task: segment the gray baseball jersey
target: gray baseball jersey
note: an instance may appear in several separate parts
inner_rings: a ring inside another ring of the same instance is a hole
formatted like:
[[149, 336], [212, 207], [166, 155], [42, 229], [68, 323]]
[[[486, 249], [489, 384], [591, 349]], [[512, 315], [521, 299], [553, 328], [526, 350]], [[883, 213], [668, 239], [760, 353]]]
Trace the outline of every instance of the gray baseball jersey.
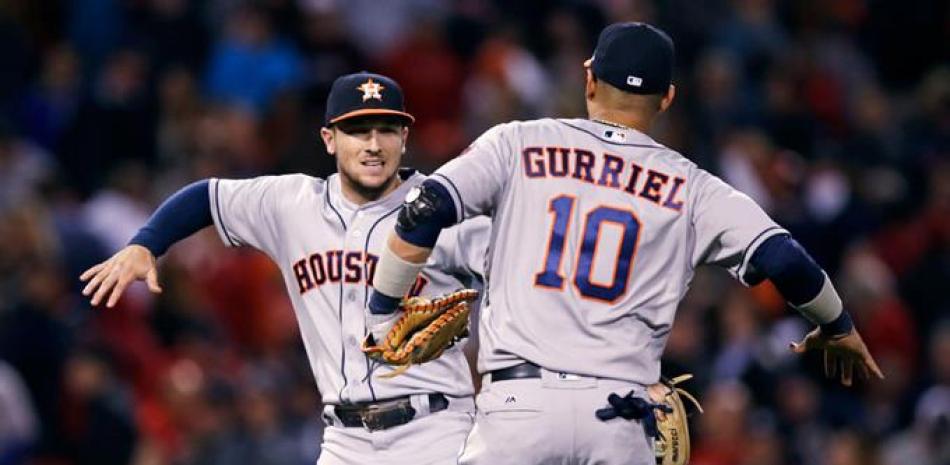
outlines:
[[480, 332], [479, 371], [484, 372], [511, 366], [525, 359], [550, 370], [648, 384], [659, 381], [660, 360], [676, 311], [698, 264], [715, 264], [726, 268], [741, 279], [752, 251], [769, 236], [784, 232], [751, 199], [677, 153], [635, 130], [584, 119], [544, 119], [503, 124], [486, 132], [461, 155], [440, 168], [431, 178], [442, 183], [454, 198], [459, 217], [487, 214], [493, 217], [486, 301], [483, 305]]
[[[423, 393], [442, 393], [452, 396], [468, 396], [474, 394], [470, 372], [460, 346], [456, 345], [435, 361], [413, 367], [404, 374], [390, 379], [381, 379], [376, 376], [391, 371], [391, 367], [373, 364], [360, 350], [360, 343], [366, 334], [365, 309], [379, 255], [407, 191], [424, 180], [424, 176], [403, 169], [404, 182], [386, 197], [360, 206], [350, 202], [342, 195], [338, 173], [324, 180], [304, 175], [267, 176], [245, 180], [213, 179], [209, 184], [212, 214], [218, 234], [227, 246], [250, 246], [264, 252], [279, 266], [294, 308], [306, 351], [319, 389], [326, 404], [372, 401]], [[471, 278], [482, 273], [490, 224], [487, 218], [479, 218], [447, 230], [440, 237], [430, 262], [439, 264], [424, 269], [410, 294], [416, 295], [437, 295], [472, 285]]]

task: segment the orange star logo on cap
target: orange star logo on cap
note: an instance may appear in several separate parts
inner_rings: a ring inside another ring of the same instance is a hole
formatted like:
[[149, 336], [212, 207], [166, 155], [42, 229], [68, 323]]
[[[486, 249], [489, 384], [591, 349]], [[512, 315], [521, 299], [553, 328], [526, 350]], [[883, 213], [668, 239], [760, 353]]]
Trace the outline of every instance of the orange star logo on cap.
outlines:
[[362, 99], [364, 102], [372, 98], [382, 100], [381, 92], [385, 87], [375, 82], [370, 78], [365, 82], [356, 88], [363, 92]]

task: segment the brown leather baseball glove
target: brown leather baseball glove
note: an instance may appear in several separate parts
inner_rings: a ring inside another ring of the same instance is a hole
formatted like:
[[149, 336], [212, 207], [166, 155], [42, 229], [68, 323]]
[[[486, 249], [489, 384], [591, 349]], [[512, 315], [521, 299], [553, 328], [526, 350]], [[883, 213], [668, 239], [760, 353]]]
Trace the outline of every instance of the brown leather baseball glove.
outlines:
[[412, 365], [428, 362], [437, 358], [448, 348], [468, 335], [469, 304], [478, 297], [478, 291], [471, 289], [462, 289], [431, 300], [421, 297], [413, 297], [402, 301], [398, 315], [390, 328], [377, 342], [371, 333], [362, 342], [362, 350], [372, 359], [387, 364], [397, 366], [397, 370], [379, 377], [388, 378], [400, 375]]
[[671, 379], [664, 379], [658, 384], [650, 386], [648, 390], [651, 400], [656, 403], [664, 405], [669, 408], [656, 411], [657, 427], [659, 434], [654, 440], [655, 456], [658, 465], [685, 465], [689, 462], [690, 450], [690, 439], [688, 425], [687, 411], [682, 399], [686, 398], [694, 405], [699, 412], [703, 412], [701, 405], [695, 397], [676, 385], [692, 378], [692, 374], [684, 374]]

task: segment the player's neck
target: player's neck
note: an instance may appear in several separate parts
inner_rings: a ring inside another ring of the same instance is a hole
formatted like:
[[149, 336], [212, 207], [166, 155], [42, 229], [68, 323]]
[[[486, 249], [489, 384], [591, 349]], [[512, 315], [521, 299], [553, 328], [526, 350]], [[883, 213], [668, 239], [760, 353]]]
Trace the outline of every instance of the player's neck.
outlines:
[[643, 133], [647, 133], [652, 125], [652, 119], [628, 112], [612, 111], [613, 110], [591, 108], [589, 112], [589, 119], [612, 125], [615, 125], [636, 130]]
[[349, 179], [345, 176], [341, 176], [341, 187], [342, 195], [350, 202], [358, 206], [381, 199], [397, 189], [401, 183], [401, 179], [397, 174], [392, 180], [385, 185], [377, 189], [368, 189]]

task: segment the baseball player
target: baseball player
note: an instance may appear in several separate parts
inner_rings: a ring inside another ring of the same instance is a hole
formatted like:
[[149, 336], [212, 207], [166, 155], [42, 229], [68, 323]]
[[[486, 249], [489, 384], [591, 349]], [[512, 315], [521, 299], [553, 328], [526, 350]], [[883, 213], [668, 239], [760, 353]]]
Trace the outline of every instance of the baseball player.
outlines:
[[[851, 384], [854, 371], [865, 376], [883, 376], [860, 338], [829, 279], [787, 231], [773, 221], [751, 199], [647, 135], [654, 118], [669, 107], [676, 93], [671, 78], [674, 59], [673, 42], [663, 31], [643, 23], [617, 23], [602, 30], [592, 58], [586, 62], [585, 93], [589, 119], [545, 119], [497, 125], [478, 138], [463, 154], [443, 166], [409, 196], [380, 259], [369, 309], [379, 315], [392, 310], [426, 260], [442, 229], [475, 215], [490, 214], [492, 223], [486, 302], [482, 308], [478, 370], [484, 376], [476, 420], [460, 462], [466, 464], [592, 463], [641, 465], [655, 462], [647, 430], [659, 408], [644, 402], [646, 387], [659, 381], [661, 356], [678, 306], [698, 265], [711, 264], [726, 268], [746, 286], [770, 279], [788, 302], [818, 327], [792, 348], [797, 352], [824, 350], [827, 373], [840, 369], [842, 383]], [[598, 415], [611, 393], [641, 401], [630, 406], [648, 406], [638, 415]]]
[[[299, 174], [239, 180], [209, 179], [190, 185], [168, 198], [127, 246], [110, 259], [87, 270], [80, 278], [88, 283], [83, 292], [96, 305], [113, 306], [131, 281], [144, 280], [152, 292], [161, 292], [155, 262], [172, 244], [213, 223], [225, 246], [251, 246], [265, 253], [279, 266], [292, 302], [307, 354], [326, 408], [323, 413], [326, 424], [319, 464], [454, 464], [474, 417], [473, 382], [463, 353], [457, 344], [437, 360], [416, 367], [399, 377], [382, 379], [392, 367], [371, 363], [359, 347], [367, 331], [365, 308], [375, 276], [378, 258], [407, 191], [421, 183], [425, 176], [399, 167], [413, 118], [404, 108], [402, 91], [394, 80], [380, 75], [363, 72], [340, 77], [333, 85], [327, 100], [326, 126], [320, 130], [328, 152], [336, 157], [338, 172], [325, 180]], [[487, 217], [457, 226], [441, 236], [432, 257], [440, 266], [425, 268], [416, 280], [413, 294], [441, 294], [469, 285], [481, 271], [490, 228]]]

